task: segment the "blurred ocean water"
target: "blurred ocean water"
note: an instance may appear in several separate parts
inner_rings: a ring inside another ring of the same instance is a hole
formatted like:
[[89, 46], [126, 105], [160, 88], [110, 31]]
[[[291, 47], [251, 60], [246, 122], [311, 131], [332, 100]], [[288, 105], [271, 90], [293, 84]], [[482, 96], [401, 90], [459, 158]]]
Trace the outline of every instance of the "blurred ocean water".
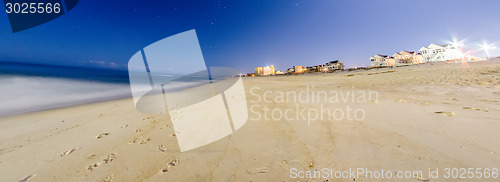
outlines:
[[10, 63], [0, 63], [0, 117], [5, 116], [56, 108], [102, 101], [131, 97], [130, 88], [128, 78], [128, 72], [123, 70], [110, 70], [83, 68], [53, 66]]

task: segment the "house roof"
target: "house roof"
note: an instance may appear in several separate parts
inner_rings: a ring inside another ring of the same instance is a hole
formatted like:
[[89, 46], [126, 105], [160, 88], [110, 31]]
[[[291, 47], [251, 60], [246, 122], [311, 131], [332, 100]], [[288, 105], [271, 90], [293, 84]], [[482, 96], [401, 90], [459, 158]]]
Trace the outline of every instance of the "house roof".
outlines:
[[441, 47], [442, 48], [447, 47], [447, 45], [437, 44], [435, 44], [431, 43], [428, 47], [428, 48], [435, 47]]
[[410, 54], [416, 53], [413, 51], [408, 51], [404, 50], [401, 52], [406, 52]]

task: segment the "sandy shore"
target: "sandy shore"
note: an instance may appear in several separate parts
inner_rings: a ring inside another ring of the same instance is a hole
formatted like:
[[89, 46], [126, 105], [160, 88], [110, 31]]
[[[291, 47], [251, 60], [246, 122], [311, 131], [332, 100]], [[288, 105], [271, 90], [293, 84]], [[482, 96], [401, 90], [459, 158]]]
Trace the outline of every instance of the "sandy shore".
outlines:
[[[267, 181], [325, 181], [327, 178], [303, 179], [293, 179], [290, 170], [315, 171], [325, 168], [339, 170], [362, 168], [373, 170], [406, 170], [423, 171], [423, 178], [412, 177], [408, 179], [384, 179], [383, 181], [419, 181], [430, 180], [427, 175], [429, 168], [500, 168], [500, 60], [463, 64], [435, 64], [354, 72], [243, 78], [248, 101], [249, 119], [243, 127], [231, 135], [211, 144], [186, 152], [180, 152], [173, 150], [177, 145], [170, 119], [165, 115], [146, 115], [135, 110], [132, 99], [126, 99], [19, 115], [0, 119], [0, 175], [3, 181], [100, 181]], [[338, 93], [346, 95], [353, 93], [376, 93], [377, 97], [340, 100], [328, 100], [324, 102], [306, 101], [283, 101], [281, 94], [290, 91], [300, 94], [308, 89], [312, 93]], [[345, 112], [350, 108], [358, 113], [349, 118], [346, 112], [343, 117], [327, 113], [295, 117], [300, 110], [322, 111], [326, 108]], [[361, 175], [355, 179], [351, 178], [333, 179], [337, 181], [377, 181]], [[445, 179], [441, 170], [438, 178], [430, 181], [456, 181], [459, 179]], [[289, 109], [288, 118], [282, 115]]]

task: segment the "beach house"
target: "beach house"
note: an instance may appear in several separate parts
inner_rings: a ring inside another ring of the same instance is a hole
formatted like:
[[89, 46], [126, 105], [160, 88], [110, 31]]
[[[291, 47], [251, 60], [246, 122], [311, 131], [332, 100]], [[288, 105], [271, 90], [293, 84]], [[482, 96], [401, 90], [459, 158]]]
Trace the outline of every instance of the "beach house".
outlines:
[[401, 65], [418, 64], [423, 63], [423, 58], [421, 54], [413, 51], [401, 51], [401, 52], [393, 54], [393, 58], [395, 59], [395, 64], [397, 65]]
[[451, 61], [464, 58], [464, 53], [458, 48], [449, 44], [447, 45], [434, 44], [430, 44], [429, 46], [420, 48], [420, 51], [422, 55], [424, 63], [425, 62], [436, 62], [447, 61]]
[[370, 62], [372, 67], [381, 66], [394, 66], [395, 64], [395, 60], [394, 58], [387, 55], [386, 55], [377, 54], [371, 57], [370, 58]]
[[266, 76], [273, 75], [275, 74], [274, 67], [272, 64], [271, 66], [261, 67], [255, 67], [255, 75], [258, 76]]
[[303, 66], [294, 66], [291, 68], [287, 69], [286, 73], [291, 74], [300, 74], [305, 72], [306, 70], [307, 72], [307, 68], [303, 68]]
[[304, 66], [293, 66], [294, 68], [294, 73], [296, 74], [303, 73], [307, 70], [302, 67]]
[[343, 62], [339, 60], [333, 60], [335, 61], [331, 61], [325, 64], [326, 68], [330, 71], [339, 70], [343, 70], [344, 68]]

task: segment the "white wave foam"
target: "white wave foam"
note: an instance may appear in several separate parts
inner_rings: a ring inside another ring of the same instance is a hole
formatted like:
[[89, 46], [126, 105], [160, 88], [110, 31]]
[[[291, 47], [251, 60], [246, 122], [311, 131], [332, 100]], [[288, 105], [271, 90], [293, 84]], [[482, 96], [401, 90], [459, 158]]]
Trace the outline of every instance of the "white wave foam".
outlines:
[[0, 78], [0, 116], [13, 115], [28, 112], [37, 111], [56, 108], [96, 102], [131, 97], [130, 88], [128, 84], [98, 82], [58, 78], [39, 77], [19, 76], [10, 76], [2, 75]]

